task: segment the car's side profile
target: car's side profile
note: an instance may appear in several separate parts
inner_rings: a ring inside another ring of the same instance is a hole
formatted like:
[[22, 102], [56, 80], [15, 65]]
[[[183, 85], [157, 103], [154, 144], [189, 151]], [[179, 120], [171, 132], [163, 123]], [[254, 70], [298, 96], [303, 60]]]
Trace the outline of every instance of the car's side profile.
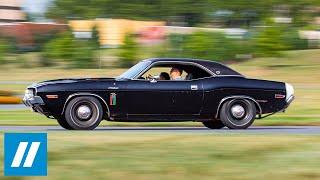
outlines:
[[[286, 109], [294, 98], [294, 91], [292, 86], [287, 83], [246, 78], [242, 75], [226, 66], [212, 61], [189, 59], [165, 58], [154, 58], [141, 61], [117, 78], [58, 79], [34, 84], [28, 87], [24, 99], [24, 103], [35, 111], [57, 120], [60, 125], [67, 129], [95, 129], [102, 120], [131, 122], [146, 121], [201, 121], [206, 127], [214, 129], [226, 127], [233, 129], [243, 129], [249, 127], [256, 118], [261, 118]], [[168, 73], [172, 67], [179, 68], [182, 72], [182, 78], [178, 80], [168, 79], [169, 74], [165, 80], [158, 76]]]

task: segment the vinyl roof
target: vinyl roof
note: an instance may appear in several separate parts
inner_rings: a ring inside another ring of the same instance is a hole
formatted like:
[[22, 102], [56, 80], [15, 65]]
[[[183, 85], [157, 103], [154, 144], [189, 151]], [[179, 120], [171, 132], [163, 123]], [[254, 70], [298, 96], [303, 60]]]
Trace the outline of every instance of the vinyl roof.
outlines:
[[196, 59], [188, 58], [149, 58], [151, 59], [146, 59], [146, 61], [149, 61], [153, 63], [155, 62], [159, 62], [163, 61], [170, 62], [170, 61], [175, 62], [187, 62], [196, 63], [208, 69], [212, 72], [217, 75], [238, 75], [242, 76], [241, 74], [232, 69], [227, 66], [217, 62], [209, 60]]

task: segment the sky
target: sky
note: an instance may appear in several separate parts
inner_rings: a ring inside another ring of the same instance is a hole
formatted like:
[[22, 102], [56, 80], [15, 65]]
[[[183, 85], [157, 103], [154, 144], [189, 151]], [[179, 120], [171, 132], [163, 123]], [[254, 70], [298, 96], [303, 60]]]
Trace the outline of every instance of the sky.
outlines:
[[22, 0], [22, 6], [23, 10], [28, 12], [31, 13], [41, 13], [41, 14], [45, 12], [47, 7], [48, 7], [48, 5], [54, 0]]

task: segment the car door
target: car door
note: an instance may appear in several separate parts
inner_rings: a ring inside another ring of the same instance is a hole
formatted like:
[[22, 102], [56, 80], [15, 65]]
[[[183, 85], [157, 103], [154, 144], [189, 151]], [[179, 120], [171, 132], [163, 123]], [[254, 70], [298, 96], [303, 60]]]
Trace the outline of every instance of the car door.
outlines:
[[174, 113], [173, 95], [172, 90], [173, 89], [171, 81], [162, 81], [150, 80], [152, 81], [144, 80], [130, 80], [127, 85], [126, 90], [125, 96], [127, 107], [127, 115], [133, 117], [144, 116], [148, 115], [153, 116], [169, 115]]
[[177, 88], [174, 92], [174, 106], [175, 112], [176, 114], [187, 115], [199, 115], [203, 104], [203, 92], [202, 83], [199, 81], [176, 81], [175, 83]]
[[199, 114], [202, 106], [203, 94], [203, 90], [202, 85], [200, 81], [159, 81], [153, 80], [149, 81], [143, 80], [133, 80], [129, 83], [128, 83], [126, 95], [128, 117], [135, 117], [142, 116], [144, 117], [149, 116], [168, 119], [173, 118], [178, 118], [179, 115], [185, 117]]

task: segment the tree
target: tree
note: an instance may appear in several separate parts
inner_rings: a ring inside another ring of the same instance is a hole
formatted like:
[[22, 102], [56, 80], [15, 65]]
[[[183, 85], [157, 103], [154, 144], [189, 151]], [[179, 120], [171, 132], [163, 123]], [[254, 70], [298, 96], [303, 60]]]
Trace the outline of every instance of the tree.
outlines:
[[7, 53], [9, 52], [10, 48], [8, 45], [7, 41], [3, 40], [5, 39], [0, 39], [0, 66], [4, 64], [6, 60]]
[[266, 1], [260, 0], [256, 1], [248, 0], [230, 0], [226, 1], [218, 0], [130, 0], [122, 1], [116, 0], [55, 0], [50, 7], [47, 13], [47, 17], [54, 19], [71, 19], [78, 18], [82, 19], [105, 18], [127, 18], [141, 20], [160, 20], [169, 21], [173, 17], [178, 17], [186, 22], [188, 26], [194, 26], [198, 24], [205, 23], [213, 12], [220, 10], [228, 10], [234, 12], [230, 20], [233, 21], [240, 21], [244, 20], [247, 22], [256, 21], [260, 21], [273, 15], [274, 7], [281, 5], [287, 5], [290, 7], [291, 15], [297, 23], [301, 23], [301, 17], [304, 17], [306, 13], [301, 11], [305, 8], [312, 7], [320, 5], [320, 0], [270, 0]]
[[284, 40], [283, 35], [284, 28], [277, 26], [269, 26], [271, 27], [266, 27], [260, 32], [259, 33], [255, 39], [256, 51], [256, 55], [260, 56], [264, 56], [268, 57], [269, 56], [277, 56], [281, 55], [281, 51], [286, 50], [290, 48], [286, 43]]
[[57, 38], [53, 39], [46, 44], [42, 52], [42, 64], [45, 66], [52, 65], [56, 61], [64, 61], [69, 63], [69, 67], [76, 68], [90, 68], [94, 66], [94, 49], [93, 45], [90, 41], [84, 40], [79, 40], [74, 38], [71, 32], [67, 31], [58, 35]]
[[248, 54], [252, 53], [252, 49], [249, 43], [241, 40], [230, 39], [226, 38], [224, 33], [216, 32], [210, 32], [200, 31], [188, 35], [174, 34], [170, 35], [165, 49], [160, 51], [159, 54], [160, 56], [171, 57], [184, 57], [204, 59], [219, 61], [231, 60], [235, 59], [237, 54]]
[[120, 57], [120, 66], [125, 67], [130, 67], [134, 64], [137, 59], [138, 52], [138, 45], [133, 36], [134, 35], [128, 34], [125, 38], [124, 43], [120, 48], [119, 59]]
[[92, 45], [95, 49], [99, 49], [100, 48], [100, 44], [99, 40], [100, 36], [99, 38], [99, 32], [97, 26], [94, 26], [92, 29], [92, 37], [90, 41], [91, 41]]
[[192, 26], [202, 22], [207, 11], [207, 0], [138, 0], [129, 1], [107, 0], [80, 0], [76, 1], [68, 0], [56, 0], [49, 9], [46, 15], [50, 18], [55, 19], [72, 19], [77, 18], [81, 19], [104, 18], [127, 18], [141, 20], [169, 20], [170, 17], [176, 16], [182, 17], [187, 23], [187, 24]]

